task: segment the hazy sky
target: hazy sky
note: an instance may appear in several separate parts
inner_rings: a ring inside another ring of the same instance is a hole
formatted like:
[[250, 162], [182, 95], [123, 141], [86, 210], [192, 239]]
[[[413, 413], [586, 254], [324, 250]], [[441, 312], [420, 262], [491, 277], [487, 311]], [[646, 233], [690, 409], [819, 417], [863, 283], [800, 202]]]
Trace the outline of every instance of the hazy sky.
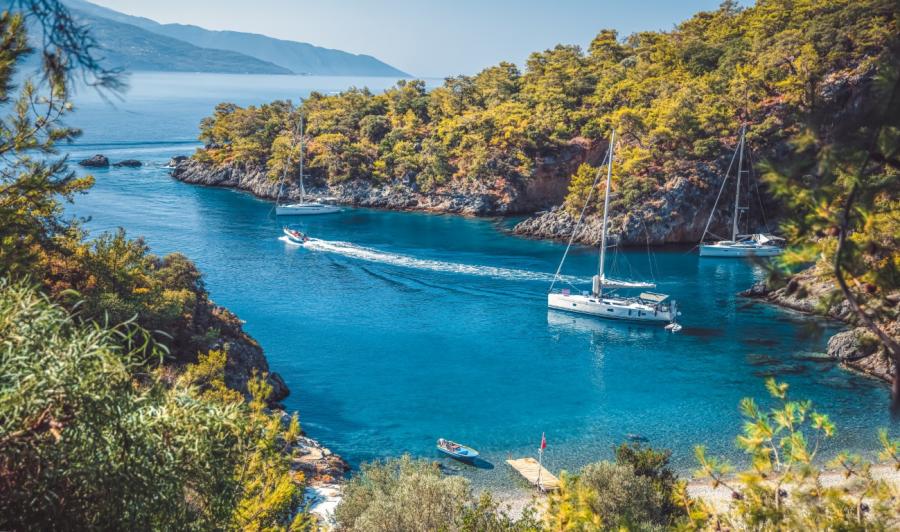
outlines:
[[[374, 56], [416, 76], [437, 77], [461, 73], [471, 74], [502, 60], [509, 60], [521, 65], [532, 51], [545, 49], [559, 43], [586, 45], [601, 28], [615, 28], [623, 35], [642, 30], [666, 30], [697, 11], [716, 8], [721, 0], [456, 0], [442, 2], [423, 0], [204, 0], [90, 0], [96, 3], [130, 14], [144, 16], [163, 23], [175, 22], [198, 25], [210, 29], [225, 29], [251, 32]], [[741, 4], [750, 4], [753, 0], [743, 0]]]

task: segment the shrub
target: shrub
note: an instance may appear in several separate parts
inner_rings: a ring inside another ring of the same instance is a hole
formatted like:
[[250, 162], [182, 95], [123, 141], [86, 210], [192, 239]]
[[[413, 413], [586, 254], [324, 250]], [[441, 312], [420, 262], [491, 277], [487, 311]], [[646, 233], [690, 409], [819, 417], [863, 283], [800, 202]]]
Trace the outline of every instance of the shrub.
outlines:
[[456, 476], [443, 476], [436, 463], [404, 457], [364, 464], [344, 488], [343, 499], [336, 509], [335, 516], [338, 530], [371, 532], [462, 531], [516, 532], [537, 529], [539, 525], [532, 509], [526, 508], [521, 518], [514, 519], [487, 493], [476, 500], [466, 479]]
[[134, 326], [109, 328], [75, 322], [67, 312], [27, 285], [0, 280], [0, 494], [0, 528], [5, 529], [159, 529], [282, 528], [300, 521], [297, 478], [291, 475], [289, 445], [300, 434], [296, 418], [285, 429], [280, 418], [264, 411], [265, 382], [258, 378], [250, 387], [255, 399], [248, 406], [240, 395], [223, 388], [224, 356], [212, 352], [171, 387], [143, 372], [136, 353], [122, 348], [141, 341], [122, 342], [122, 337], [146, 334]]

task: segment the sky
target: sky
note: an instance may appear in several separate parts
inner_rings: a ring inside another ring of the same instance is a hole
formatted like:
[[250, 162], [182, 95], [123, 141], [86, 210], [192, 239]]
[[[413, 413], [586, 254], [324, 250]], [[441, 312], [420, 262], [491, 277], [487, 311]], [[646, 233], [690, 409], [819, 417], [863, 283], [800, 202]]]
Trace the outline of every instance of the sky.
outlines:
[[[90, 0], [96, 3], [128, 14], [142, 16], [164, 23], [194, 24], [208, 29], [245, 31], [357, 53], [369, 54], [413, 75], [423, 77], [442, 77], [459, 74], [473, 74], [504, 59], [522, 65], [531, 52], [550, 48], [559, 43], [587, 45], [601, 28], [614, 28], [623, 36], [641, 30], [668, 30], [697, 11], [715, 9], [722, 0], [455, 0], [442, 2], [423, 0], [223, 0]], [[753, 0], [741, 0], [741, 4], [750, 4]]]

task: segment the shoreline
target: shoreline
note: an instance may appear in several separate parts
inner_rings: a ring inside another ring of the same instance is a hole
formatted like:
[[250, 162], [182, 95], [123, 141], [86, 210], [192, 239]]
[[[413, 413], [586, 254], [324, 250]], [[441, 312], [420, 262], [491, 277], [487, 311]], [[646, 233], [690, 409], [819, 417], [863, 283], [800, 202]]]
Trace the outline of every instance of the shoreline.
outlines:
[[[723, 484], [716, 485], [711, 479], [680, 478], [687, 481], [687, 493], [692, 499], [704, 501], [719, 513], [727, 513], [733, 500], [732, 491]], [[514, 517], [521, 517], [525, 509], [531, 506], [541, 515], [549, 496], [534, 489], [530, 490], [521, 489], [516, 491], [509, 491], [492, 493], [497, 501]], [[822, 486], [826, 488], [835, 487], [842, 487], [850, 490], [857, 477], [846, 478], [844, 471], [829, 469], [823, 469], [820, 478]], [[875, 480], [883, 480], [895, 486], [900, 488], [900, 471], [894, 466], [886, 464], [873, 464], [871, 470], [872, 475]], [[736, 480], [738, 473], [726, 477], [726, 482], [730, 483]], [[784, 488], [789, 495], [793, 487], [789, 484], [785, 484]]]
[[[574, 221], [563, 206], [569, 176], [554, 175], [520, 182], [505, 182], [488, 186], [463, 182], [454, 182], [432, 190], [421, 190], [414, 180], [404, 178], [385, 182], [357, 179], [323, 187], [311, 187], [305, 196], [317, 199], [331, 198], [338, 205], [402, 212], [417, 212], [485, 218], [523, 217], [504, 232], [518, 237], [567, 243], [574, 227]], [[707, 218], [694, 212], [680, 212], [677, 206], [685, 202], [706, 203], [704, 192], [687, 179], [679, 178], [676, 184], [658, 197], [648, 198], [633, 212], [613, 212], [610, 219], [613, 237], [622, 247], [667, 246], [696, 246]], [[249, 167], [236, 163], [218, 165], [199, 161], [187, 155], [179, 155], [171, 158], [167, 166], [173, 179], [189, 184], [246, 191], [258, 199], [273, 201], [279, 197], [279, 185], [269, 178], [264, 167]], [[590, 246], [599, 246], [599, 216], [589, 217], [575, 236], [574, 243]], [[299, 186], [289, 182], [284, 185], [282, 197], [287, 201], [298, 201], [301, 197]], [[648, 205], [662, 202], [663, 214], [648, 210]]]
[[[885, 384], [890, 385], [893, 375], [893, 366], [883, 347], [868, 341], [870, 334], [867, 328], [857, 324], [847, 302], [842, 297], [836, 302], [832, 302], [824, 312], [817, 310], [824, 297], [835, 289], [835, 283], [828, 278], [819, 276], [813, 266], [790, 277], [786, 285], [775, 289], [770, 289], [763, 280], [737, 295], [751, 301], [757, 301], [810, 316], [823, 317], [844, 324], [844, 330], [833, 335], [829, 338], [825, 355], [828, 359], [839, 364], [843, 370], [857, 373]], [[892, 324], [882, 324], [889, 334], [896, 336], [900, 331], [900, 324], [896, 323]]]

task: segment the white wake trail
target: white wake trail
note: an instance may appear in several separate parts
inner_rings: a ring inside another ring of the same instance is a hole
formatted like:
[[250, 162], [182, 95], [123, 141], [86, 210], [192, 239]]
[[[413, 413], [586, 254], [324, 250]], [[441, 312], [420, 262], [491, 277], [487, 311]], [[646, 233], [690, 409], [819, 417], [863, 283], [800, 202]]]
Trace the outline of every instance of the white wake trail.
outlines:
[[[356, 245], [349, 242], [323, 240], [312, 238], [302, 245], [305, 249], [339, 254], [361, 260], [389, 264], [402, 267], [448, 273], [454, 273], [507, 280], [551, 282], [553, 278], [553, 274], [497, 267], [465, 264], [415, 258], [410, 256], [380, 251], [375, 249]], [[572, 277], [568, 279], [573, 282], [584, 280]], [[281, 237], [280, 240], [291, 243], [286, 237]]]

